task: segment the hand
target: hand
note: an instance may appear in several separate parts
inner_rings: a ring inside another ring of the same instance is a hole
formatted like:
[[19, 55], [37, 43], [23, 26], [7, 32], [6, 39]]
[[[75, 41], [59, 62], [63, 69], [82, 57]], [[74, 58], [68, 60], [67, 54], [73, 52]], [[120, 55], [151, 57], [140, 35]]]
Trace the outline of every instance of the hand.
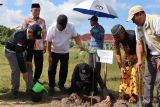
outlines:
[[160, 70], [160, 59], [158, 57], [157, 62], [157, 70]]
[[85, 51], [86, 49], [82, 46], [80, 46], [80, 51]]
[[122, 80], [124, 78], [124, 74], [125, 70], [122, 66], [120, 70], [122, 72], [120, 73]]
[[110, 106], [111, 104], [111, 100], [109, 96], [106, 96], [105, 102], [107, 106]]
[[26, 66], [27, 68], [31, 68], [32, 70], [33, 67], [32, 62], [26, 62]]
[[136, 69], [138, 72], [142, 71], [142, 61], [138, 61], [136, 64]]
[[28, 76], [29, 78], [28, 73], [29, 72], [25, 72], [24, 74], [23, 72], [23, 79], [26, 81], [24, 82], [28, 82]]

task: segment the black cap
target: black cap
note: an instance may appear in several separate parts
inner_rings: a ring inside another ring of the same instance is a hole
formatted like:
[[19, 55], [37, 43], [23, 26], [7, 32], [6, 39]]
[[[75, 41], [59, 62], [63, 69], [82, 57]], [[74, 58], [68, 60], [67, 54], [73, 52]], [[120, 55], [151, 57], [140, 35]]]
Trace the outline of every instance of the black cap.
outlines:
[[31, 8], [40, 8], [40, 4], [38, 3], [33, 3], [31, 6]]
[[68, 20], [67, 16], [63, 14], [62, 14], [58, 16], [57, 21], [57, 28], [63, 28], [64, 29], [66, 27]]
[[91, 75], [91, 70], [89, 65], [85, 63], [82, 63], [80, 68], [79, 69], [79, 75], [82, 81], [83, 80], [84, 80], [90, 77]]
[[28, 27], [33, 31], [34, 38], [37, 39], [41, 39], [41, 35], [42, 29], [38, 24], [34, 24]]
[[124, 27], [120, 24], [116, 24], [118, 25], [113, 26], [111, 30], [113, 36], [117, 35], [121, 30], [123, 28], [124, 30]]
[[87, 20], [97, 21], [96, 22], [98, 21], [98, 17], [96, 16], [92, 16], [92, 17]]

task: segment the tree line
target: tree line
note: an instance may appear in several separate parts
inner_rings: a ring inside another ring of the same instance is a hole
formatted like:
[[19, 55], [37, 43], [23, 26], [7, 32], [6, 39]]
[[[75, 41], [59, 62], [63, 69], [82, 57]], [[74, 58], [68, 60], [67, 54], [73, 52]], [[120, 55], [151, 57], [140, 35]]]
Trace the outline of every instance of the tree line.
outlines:
[[9, 36], [11, 36], [11, 35], [15, 30], [16, 29], [12, 29], [2, 25], [0, 25], [0, 44], [4, 45], [6, 42]]

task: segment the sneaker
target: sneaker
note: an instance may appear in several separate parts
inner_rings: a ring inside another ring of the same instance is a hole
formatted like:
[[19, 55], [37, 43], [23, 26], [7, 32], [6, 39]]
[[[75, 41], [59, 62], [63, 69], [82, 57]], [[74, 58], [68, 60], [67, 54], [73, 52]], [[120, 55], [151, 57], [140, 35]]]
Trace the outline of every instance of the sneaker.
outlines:
[[19, 95], [19, 92], [17, 91], [12, 91], [12, 94], [15, 99], [17, 99]]
[[54, 94], [54, 88], [49, 88], [49, 95], [52, 97]]

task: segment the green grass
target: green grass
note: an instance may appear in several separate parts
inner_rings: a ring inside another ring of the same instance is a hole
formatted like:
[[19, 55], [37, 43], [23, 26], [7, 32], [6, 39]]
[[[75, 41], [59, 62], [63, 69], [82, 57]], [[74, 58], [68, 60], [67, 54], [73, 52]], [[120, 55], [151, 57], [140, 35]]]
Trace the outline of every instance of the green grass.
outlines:
[[[9, 91], [11, 87], [11, 70], [7, 60], [4, 54], [4, 46], [0, 46], [0, 93], [4, 93]], [[106, 85], [109, 90], [116, 96], [118, 96], [118, 89], [120, 82], [120, 75], [119, 70], [117, 64], [114, 58], [114, 60], [113, 64], [107, 64], [107, 78]], [[83, 62], [80, 60], [77, 57], [77, 56], [79, 52], [79, 49], [75, 47], [74, 47], [70, 49], [69, 70], [68, 75], [65, 86], [68, 87], [70, 86], [71, 78], [74, 68], [78, 63]], [[45, 87], [49, 88], [48, 87], [48, 56], [46, 52], [45, 54], [44, 61], [43, 70], [40, 81], [44, 83], [45, 83]], [[23, 80], [21, 75], [20, 87], [20, 91], [25, 92], [25, 82]], [[105, 64], [102, 64], [101, 74], [102, 78], [104, 78]], [[58, 65], [56, 77], [56, 82], [58, 82], [59, 78], [59, 67]], [[85, 55], [84, 58], [79, 58], [84, 60], [83, 61], [84, 62], [87, 62], [89, 56]], [[11, 95], [5, 97], [5, 99], [7, 99], [6, 97], [11, 97], [9, 96]]]
[[[0, 46], [0, 78], [0, 92], [4, 92], [8, 91], [11, 87], [11, 70], [7, 60], [4, 54], [4, 46]], [[107, 79], [106, 83], [108, 88], [115, 91], [118, 90], [119, 80], [116, 79], [119, 78], [119, 71], [117, 67], [117, 65], [114, 60], [114, 64], [107, 64]], [[78, 50], [75, 46], [74, 48], [71, 48], [70, 51], [69, 68], [68, 70], [69, 70], [66, 83], [65, 86], [69, 87], [70, 85], [71, 78], [75, 65], [81, 62], [83, 62], [76, 58], [79, 52], [79, 48]], [[46, 52], [45, 54], [44, 61], [43, 70], [40, 81], [47, 83], [48, 83], [48, 56]], [[23, 91], [25, 90], [25, 84], [21, 76], [20, 90]], [[59, 79], [59, 66], [57, 69], [56, 80], [57, 83]], [[102, 64], [102, 68], [101, 73], [102, 77], [104, 77], [103, 75], [105, 70], [104, 69], [104, 64]], [[83, 61], [87, 62], [88, 56], [85, 56], [84, 60]]]

